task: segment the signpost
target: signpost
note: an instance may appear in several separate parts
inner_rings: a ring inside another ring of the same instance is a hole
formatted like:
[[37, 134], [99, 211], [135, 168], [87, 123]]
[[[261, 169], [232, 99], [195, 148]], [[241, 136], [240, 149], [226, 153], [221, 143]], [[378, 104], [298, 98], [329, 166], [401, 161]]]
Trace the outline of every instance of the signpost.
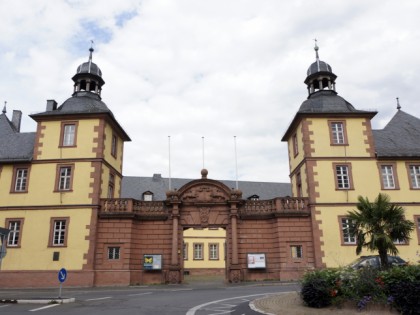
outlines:
[[62, 286], [63, 282], [66, 280], [67, 276], [67, 270], [65, 268], [61, 268], [59, 272], [58, 273], [58, 279], [60, 283], [59, 291], [59, 295], [58, 298], [61, 298]]

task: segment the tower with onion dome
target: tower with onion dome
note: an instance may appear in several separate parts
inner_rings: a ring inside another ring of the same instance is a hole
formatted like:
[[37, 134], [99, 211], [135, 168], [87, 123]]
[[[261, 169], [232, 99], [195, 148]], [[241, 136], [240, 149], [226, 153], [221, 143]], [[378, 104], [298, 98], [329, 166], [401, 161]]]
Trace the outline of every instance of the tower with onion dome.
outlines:
[[[319, 56], [319, 47], [315, 43], [315, 60], [308, 68], [305, 83], [308, 93], [307, 99], [303, 101], [293, 119], [282, 138], [288, 145], [289, 162], [293, 196], [298, 197], [308, 197], [311, 205], [313, 236], [313, 249], [316, 267], [331, 266], [337, 266], [337, 261], [349, 262], [355, 258], [355, 252], [350, 250], [348, 245], [355, 240], [341, 234], [343, 228], [349, 227], [345, 216], [349, 208], [349, 204], [357, 203], [357, 197], [361, 194], [372, 190], [372, 184], [364, 180], [369, 172], [377, 169], [375, 155], [375, 148], [371, 126], [371, 120], [377, 112], [356, 109], [352, 104], [338, 94], [336, 83], [337, 76], [333, 73], [332, 68], [328, 63], [321, 60]], [[378, 178], [376, 172], [372, 177]]]
[[[21, 149], [15, 148], [16, 153], [15, 164], [10, 170], [10, 179], [13, 183], [10, 193], [5, 200], [9, 210], [0, 212], [7, 218], [12, 218], [9, 225], [14, 228], [23, 228], [14, 249], [12, 244], [9, 256], [2, 265], [2, 272], [7, 270], [14, 279], [2, 278], [2, 282], [5, 287], [32, 287], [34, 279], [38, 279], [42, 270], [43, 286], [52, 286], [56, 281], [56, 272], [64, 266], [71, 274], [68, 285], [91, 286], [95, 283], [94, 258], [103, 248], [96, 250], [98, 210], [101, 198], [120, 198], [124, 142], [131, 140], [100, 96], [104, 82], [100, 68], [93, 61], [93, 48], [91, 48], [88, 61], [81, 64], [73, 77], [74, 85], [72, 95], [59, 106], [55, 100], [47, 100], [46, 111], [30, 115], [37, 123], [37, 131], [25, 137], [15, 132], [9, 136], [15, 138]], [[9, 168], [3, 168], [2, 180], [9, 176]], [[30, 150], [23, 151], [27, 146]]]

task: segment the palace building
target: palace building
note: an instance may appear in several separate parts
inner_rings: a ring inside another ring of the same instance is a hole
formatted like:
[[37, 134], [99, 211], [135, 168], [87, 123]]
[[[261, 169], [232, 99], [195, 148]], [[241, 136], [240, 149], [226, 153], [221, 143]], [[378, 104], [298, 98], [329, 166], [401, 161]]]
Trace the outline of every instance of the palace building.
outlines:
[[420, 119], [404, 112], [398, 104], [397, 112], [383, 130], [372, 130], [371, 121], [377, 113], [357, 109], [337, 93], [336, 76], [328, 64], [320, 60], [316, 46], [316, 61], [309, 67], [305, 81], [309, 95], [297, 110], [282, 139], [288, 145], [291, 183], [239, 182], [238, 189], [235, 182], [210, 179], [208, 170], [203, 169], [197, 179], [170, 179], [155, 174], [151, 177], [122, 176], [124, 142], [131, 140], [101, 97], [101, 90], [105, 83], [100, 69], [92, 60], [92, 48], [88, 61], [80, 65], [72, 79], [74, 83], [72, 96], [59, 106], [54, 100], [48, 100], [45, 111], [29, 116], [37, 122], [36, 132], [20, 133], [21, 111], [14, 110], [10, 120], [5, 107], [0, 115], [0, 225], [0, 233], [9, 232], [2, 240], [7, 253], [0, 262], [0, 280], [2, 287], [50, 287], [57, 284], [57, 271], [64, 267], [68, 272], [67, 286], [131, 285], [153, 283], [181, 283], [186, 274], [221, 274], [229, 282], [269, 279], [282, 280], [298, 279], [306, 269], [343, 266], [355, 259], [355, 237], [351, 234], [347, 211], [354, 209], [359, 195], [374, 199], [380, 192], [387, 193], [392, 201], [406, 208], [406, 217], [416, 223], [416, 229], [409, 243], [397, 244], [401, 257], [415, 264], [420, 258]]

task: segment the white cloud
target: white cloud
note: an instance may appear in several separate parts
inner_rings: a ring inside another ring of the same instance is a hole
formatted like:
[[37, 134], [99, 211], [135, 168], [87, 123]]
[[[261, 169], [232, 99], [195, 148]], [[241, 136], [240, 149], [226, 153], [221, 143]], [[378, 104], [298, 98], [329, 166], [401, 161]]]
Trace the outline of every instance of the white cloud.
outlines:
[[[205, 162], [210, 178], [235, 179], [233, 135], [237, 137], [239, 179], [261, 181], [288, 181], [288, 160], [286, 146], [280, 140], [296, 111], [308, 95], [304, 82], [307, 68], [314, 61], [313, 38], [319, 38], [320, 58], [329, 63], [337, 76], [337, 92], [359, 109], [377, 109], [380, 113], [373, 123], [374, 127], [382, 127], [394, 115], [398, 95], [404, 110], [419, 117], [416, 90], [419, 74], [420, 21], [417, 16], [420, 6], [417, 1], [331, 1], [316, 2], [304, 0], [289, 2], [272, 0], [256, 1], [224, 1], [168, 0], [122, 1], [82, 0], [74, 1], [19, 0], [0, 4], [2, 35], [0, 39], [0, 97], [8, 101], [8, 109], [22, 109], [25, 115], [45, 109], [45, 100], [55, 98], [61, 105], [73, 92], [71, 79], [80, 63], [87, 60], [90, 40], [95, 40], [94, 62], [102, 69], [104, 78], [103, 99], [133, 140], [125, 145], [124, 174], [134, 176], [150, 176], [154, 173], [168, 174], [168, 135], [172, 137], [172, 176], [199, 178], [202, 165], [202, 149], [201, 136], [205, 136]], [[27, 116], [22, 123], [24, 131], [35, 131], [35, 124]]]

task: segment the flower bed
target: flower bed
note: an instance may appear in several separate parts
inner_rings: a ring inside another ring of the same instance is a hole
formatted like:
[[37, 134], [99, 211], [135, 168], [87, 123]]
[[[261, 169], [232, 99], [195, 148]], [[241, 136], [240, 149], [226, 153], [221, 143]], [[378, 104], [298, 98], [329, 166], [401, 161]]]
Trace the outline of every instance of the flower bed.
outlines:
[[420, 314], [420, 266], [415, 266], [395, 267], [385, 271], [369, 268], [364, 268], [359, 270], [347, 269], [326, 269], [318, 270], [306, 273], [303, 278], [302, 283], [301, 297], [306, 305], [310, 307], [319, 308], [335, 305], [339, 306], [345, 304], [352, 303], [356, 309], [360, 311], [365, 309], [371, 305], [393, 308], [405, 315], [411, 315]]

